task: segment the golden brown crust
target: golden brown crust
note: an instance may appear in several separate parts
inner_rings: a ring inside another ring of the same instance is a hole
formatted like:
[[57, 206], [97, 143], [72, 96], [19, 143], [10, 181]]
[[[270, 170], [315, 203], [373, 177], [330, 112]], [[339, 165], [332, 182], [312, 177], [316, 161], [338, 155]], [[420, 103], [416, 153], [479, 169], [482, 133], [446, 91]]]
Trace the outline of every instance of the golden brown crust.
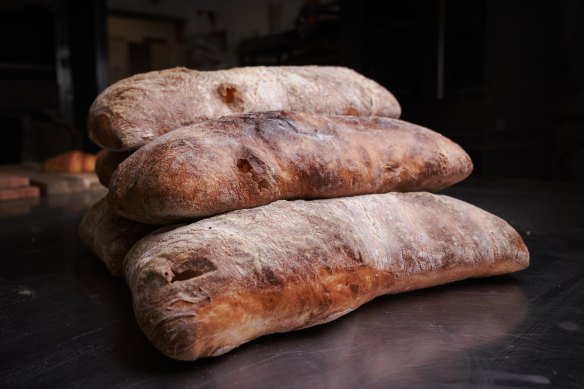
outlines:
[[472, 277], [481, 277], [517, 271], [528, 267], [529, 253], [517, 232], [503, 220], [473, 206], [452, 198], [424, 193], [395, 193], [313, 201], [281, 201], [258, 208], [231, 212], [172, 230], [156, 231], [136, 244], [127, 256], [124, 271], [132, 296], [137, 321], [146, 335], [160, 351], [173, 358], [188, 360], [221, 354], [262, 335], [293, 330], [331, 321], [379, 295], [423, 288]]
[[231, 116], [201, 123], [173, 131], [141, 148], [119, 166], [110, 182], [109, 202], [121, 216], [145, 223], [163, 224], [267, 204], [280, 199], [313, 198], [326, 198], [393, 191], [439, 190], [466, 178], [473, 168], [470, 158], [459, 146], [433, 131], [395, 119], [321, 115], [282, 111]]
[[112, 210], [104, 197], [90, 208], [83, 217], [79, 227], [79, 235], [84, 244], [98, 257], [101, 259], [111, 274], [118, 277], [122, 276], [123, 270], [123, 259], [132, 246], [140, 239], [158, 227], [156, 226], [139, 223], [126, 219], [115, 214]]
[[113, 173], [119, 164], [132, 154], [132, 152], [116, 152], [105, 150], [101, 150], [97, 155], [95, 166], [95, 172], [101, 184], [105, 186], [105, 187], [109, 187], [109, 182]]
[[158, 136], [171, 130], [204, 120], [238, 113], [268, 111], [284, 109], [288, 110], [331, 114], [399, 117], [402, 110], [393, 95], [377, 83], [347, 68], [310, 66], [292, 67], [252, 67], [206, 72], [177, 68], [136, 75], [113, 84], [97, 97], [90, 109], [88, 124], [90, 138], [105, 149], [120, 151], [136, 149]]
[[68, 151], [51, 158], [45, 161], [42, 166], [42, 170], [49, 172], [78, 173], [86, 172], [91, 173], [95, 171], [96, 156], [92, 154], [84, 153], [75, 149], [74, 151]]

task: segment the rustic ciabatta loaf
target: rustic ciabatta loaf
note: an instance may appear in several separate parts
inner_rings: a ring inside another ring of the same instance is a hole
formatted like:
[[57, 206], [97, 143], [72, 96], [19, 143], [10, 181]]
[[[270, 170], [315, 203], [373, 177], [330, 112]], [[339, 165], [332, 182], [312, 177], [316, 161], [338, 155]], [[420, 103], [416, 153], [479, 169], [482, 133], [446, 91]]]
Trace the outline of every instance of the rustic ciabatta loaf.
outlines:
[[168, 133], [138, 150], [121, 164], [112, 176], [108, 200], [120, 215], [143, 223], [163, 224], [267, 204], [280, 199], [326, 198], [393, 191], [439, 190], [468, 177], [472, 169], [470, 158], [458, 145], [433, 131], [395, 119], [321, 115], [290, 112], [268, 112], [225, 117], [200, 123]]
[[94, 173], [96, 161], [96, 156], [92, 154], [82, 152], [78, 150], [73, 151], [68, 151], [53, 157], [45, 161], [42, 165], [42, 169], [47, 172], [64, 173]]
[[104, 198], [95, 204], [87, 211], [82, 220], [79, 227], [79, 234], [81, 239], [84, 243], [96, 256], [100, 258], [112, 275], [117, 276], [122, 276], [123, 270], [123, 260], [130, 248], [140, 239], [158, 227], [153, 225], [148, 225], [132, 221], [119, 216], [112, 211], [105, 197]]
[[169, 231], [154, 232], [138, 242], [126, 256], [124, 273], [132, 294], [136, 318], [142, 330], [158, 349], [172, 358], [187, 360], [219, 355], [262, 335], [293, 330], [327, 322], [347, 313], [377, 296], [433, 286], [471, 277], [481, 277], [517, 271], [528, 267], [528, 251], [518, 233], [502, 219], [456, 199], [425, 193], [392, 193], [312, 201], [279, 201], [266, 206], [223, 214]]
[[283, 109], [287, 110], [330, 114], [399, 117], [401, 109], [393, 95], [377, 83], [347, 68], [335, 67], [302, 66], [298, 67], [252, 67], [206, 72], [178, 68], [136, 75], [113, 84], [97, 97], [90, 109], [88, 124], [90, 138], [105, 149], [116, 150], [135, 150], [154, 138], [171, 130], [204, 120], [236, 113], [268, 111]]
[[133, 152], [116, 152], [105, 150], [101, 150], [97, 155], [95, 166], [95, 172], [101, 184], [105, 186], [105, 187], [109, 187], [109, 182], [113, 173], [119, 164], [127, 158]]

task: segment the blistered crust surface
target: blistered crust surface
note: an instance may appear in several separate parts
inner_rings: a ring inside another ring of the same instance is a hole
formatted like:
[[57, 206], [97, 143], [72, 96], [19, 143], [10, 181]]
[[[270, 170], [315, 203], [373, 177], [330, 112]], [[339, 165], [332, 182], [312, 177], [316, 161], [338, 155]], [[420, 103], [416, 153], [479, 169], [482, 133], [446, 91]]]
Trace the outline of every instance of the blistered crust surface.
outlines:
[[126, 257], [125, 275], [132, 292], [135, 313], [140, 327], [157, 348], [170, 357], [188, 360], [220, 354], [261, 335], [297, 329], [333, 320], [377, 296], [431, 286], [471, 277], [480, 277], [511, 272], [527, 268], [529, 260], [528, 251], [517, 232], [503, 220], [464, 202], [447, 197], [423, 193], [393, 193], [313, 201], [281, 201], [259, 208], [236, 211], [207, 219], [180, 228], [156, 231], [138, 242]]
[[375, 82], [347, 68], [310, 66], [292, 67], [250, 67], [206, 72], [177, 68], [136, 75], [113, 84], [97, 97], [90, 109], [88, 124], [90, 138], [102, 147], [112, 150], [132, 150], [171, 130], [204, 120], [237, 113], [279, 110], [287, 110], [330, 114], [399, 117], [401, 112], [400, 106], [392, 94]]
[[146, 223], [163, 224], [216, 214], [237, 209], [254, 207], [282, 199], [327, 198], [394, 191], [435, 191], [456, 183], [467, 177], [473, 169], [471, 159], [458, 145], [437, 133], [422, 127], [395, 119], [321, 115], [280, 111], [226, 117], [201, 123], [173, 131], [144, 146], [119, 165], [110, 182], [109, 200], [118, 213], [130, 219]]

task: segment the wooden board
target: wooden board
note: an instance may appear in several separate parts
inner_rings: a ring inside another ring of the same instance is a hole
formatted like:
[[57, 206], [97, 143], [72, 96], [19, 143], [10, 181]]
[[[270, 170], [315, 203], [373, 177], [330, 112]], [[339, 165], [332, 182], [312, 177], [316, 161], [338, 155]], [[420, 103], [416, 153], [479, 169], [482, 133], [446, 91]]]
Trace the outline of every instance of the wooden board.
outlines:
[[0, 188], [14, 188], [28, 186], [30, 182], [27, 176], [18, 176], [4, 173], [0, 173]]
[[70, 173], [51, 173], [42, 171], [39, 167], [32, 165], [0, 165], [0, 173], [16, 175], [27, 177], [32, 185], [39, 187], [42, 195], [52, 195], [92, 191], [106, 191], [107, 189], [99, 183], [97, 176], [93, 173], [80, 173], [76, 174]]
[[0, 188], [0, 201], [7, 201], [38, 197], [40, 196], [40, 191], [38, 187], [34, 186], [23, 186], [25, 187], [13, 188]]

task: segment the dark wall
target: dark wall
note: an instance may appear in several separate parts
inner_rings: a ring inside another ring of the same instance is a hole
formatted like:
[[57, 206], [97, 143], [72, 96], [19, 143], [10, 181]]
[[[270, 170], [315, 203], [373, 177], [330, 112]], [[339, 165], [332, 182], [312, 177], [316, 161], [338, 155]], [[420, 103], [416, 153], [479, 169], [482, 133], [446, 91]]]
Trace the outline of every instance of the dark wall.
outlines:
[[[583, 1], [473, 0], [418, 0], [405, 2], [347, 1], [343, 3], [342, 38], [347, 40], [344, 62], [383, 84], [393, 91], [402, 103], [403, 119], [433, 128], [461, 143], [473, 157], [476, 174], [518, 177], [547, 178], [578, 178], [577, 172], [566, 173], [571, 162], [562, 157], [561, 142], [571, 142], [576, 126], [584, 133], [581, 123], [559, 132], [563, 119], [557, 115], [567, 106], [562, 96], [567, 92], [561, 85], [574, 85], [574, 79], [581, 80], [584, 67], [576, 68], [573, 63], [582, 61], [584, 50], [574, 49], [582, 46]], [[582, 118], [583, 107], [571, 111], [571, 115]], [[584, 90], [580, 87], [570, 92], [582, 96]], [[570, 151], [576, 155], [584, 152], [581, 147]]]
[[0, 36], [3, 43], [0, 55], [0, 126], [3, 140], [0, 144], [0, 163], [12, 163], [41, 160], [59, 152], [72, 148], [96, 149], [86, 137], [85, 125], [88, 108], [96, 94], [105, 87], [106, 74], [105, 41], [105, 0], [80, 1], [67, 0], [5, 1], [0, 4]]
[[554, 148], [552, 137], [555, 117], [556, 85], [559, 76], [557, 64], [557, 32], [559, 17], [558, 1], [541, 1], [537, 2], [496, 0], [488, 2], [487, 15], [486, 57], [488, 97], [486, 124], [487, 145], [493, 144], [494, 148], [484, 153], [483, 158], [486, 173], [501, 175], [546, 178], [552, 176], [551, 163]]
[[557, 34], [557, 62], [556, 66], [557, 78], [555, 86], [556, 92], [555, 117], [553, 131], [553, 142], [556, 150], [552, 163], [552, 168], [556, 178], [584, 182], [584, 1], [578, 0], [561, 1], [559, 7], [560, 11]]
[[[383, 84], [392, 91], [403, 105], [403, 119], [432, 128], [459, 142], [470, 154], [475, 164], [475, 175], [481, 175], [570, 180], [584, 182], [584, 0], [411, 0], [407, 1], [341, 0], [337, 4], [321, 9], [303, 9], [295, 29], [270, 36], [251, 39], [241, 43], [236, 54], [241, 64], [295, 64], [346, 65]], [[21, 154], [23, 116], [44, 109], [55, 110], [77, 128], [86, 150], [96, 150], [84, 135], [87, 110], [96, 94], [106, 86], [107, 70], [105, 20], [107, 12], [104, 0], [79, 1], [71, 0], [16, 0], [0, 7], [0, 32], [11, 48], [0, 53], [0, 123], [5, 141], [0, 147], [0, 162], [18, 162]], [[234, 2], [228, 7], [222, 7], [223, 12], [237, 12], [242, 3]]]
[[[85, 128], [88, 110], [96, 95], [107, 86], [106, 29], [106, 9], [104, 0], [87, 0], [83, 1], [69, 0], [57, 0], [55, 3], [56, 15], [58, 23], [57, 40], [61, 54], [58, 59], [60, 70], [70, 84], [62, 94], [62, 106], [68, 106], [70, 119], [85, 134]], [[86, 149], [94, 147], [85, 136], [84, 145]]]
[[0, 33], [3, 43], [0, 52], [0, 129], [2, 133], [2, 142], [0, 142], [0, 163], [18, 161], [23, 144], [23, 127], [22, 118], [29, 112], [42, 108], [57, 110], [59, 106], [58, 95], [58, 85], [55, 75], [55, 48], [53, 35], [54, 27], [54, 20], [52, 12], [49, 8], [40, 6], [28, 6], [26, 7], [10, 7], [0, 11]]

